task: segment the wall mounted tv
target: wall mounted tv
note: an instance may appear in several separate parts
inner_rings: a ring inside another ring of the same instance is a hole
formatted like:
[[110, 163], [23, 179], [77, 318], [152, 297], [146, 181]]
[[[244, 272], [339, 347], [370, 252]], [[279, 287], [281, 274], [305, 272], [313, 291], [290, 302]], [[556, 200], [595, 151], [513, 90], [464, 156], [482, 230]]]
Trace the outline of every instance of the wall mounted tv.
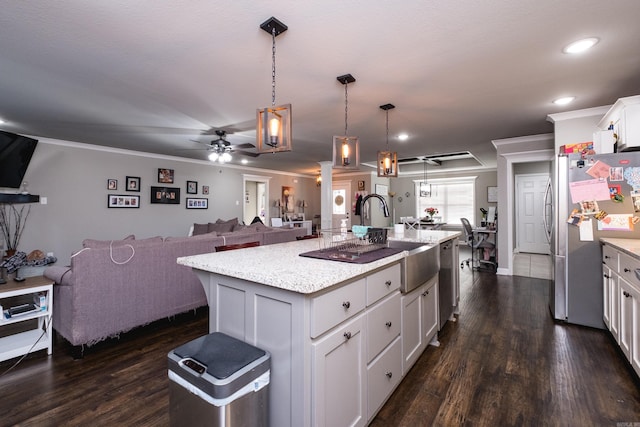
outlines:
[[15, 188], [20, 188], [27, 169], [38, 142], [37, 140], [23, 136], [4, 131], [0, 131], [0, 187]]

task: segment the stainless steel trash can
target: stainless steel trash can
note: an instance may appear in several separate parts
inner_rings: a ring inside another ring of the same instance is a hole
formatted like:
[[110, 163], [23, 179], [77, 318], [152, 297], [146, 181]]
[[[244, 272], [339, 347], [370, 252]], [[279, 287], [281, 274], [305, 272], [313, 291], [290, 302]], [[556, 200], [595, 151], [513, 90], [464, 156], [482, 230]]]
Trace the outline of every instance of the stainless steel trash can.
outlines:
[[248, 427], [269, 426], [269, 408], [270, 354], [266, 351], [219, 332], [215, 332], [189, 342], [171, 351], [168, 355], [168, 366], [170, 401], [170, 417], [171, 427], [183, 426]]

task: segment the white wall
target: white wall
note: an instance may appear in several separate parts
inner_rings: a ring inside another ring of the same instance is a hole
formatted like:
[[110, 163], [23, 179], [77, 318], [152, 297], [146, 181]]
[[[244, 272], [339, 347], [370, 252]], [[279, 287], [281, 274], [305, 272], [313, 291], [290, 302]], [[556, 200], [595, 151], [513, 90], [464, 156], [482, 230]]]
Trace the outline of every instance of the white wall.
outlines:
[[[18, 249], [27, 253], [35, 249], [53, 253], [59, 260], [57, 265], [68, 265], [71, 254], [80, 249], [84, 238], [107, 239], [119, 239], [129, 234], [135, 234], [137, 238], [157, 236], [185, 236], [193, 223], [213, 222], [217, 219], [241, 218], [244, 200], [242, 175], [249, 169], [221, 166], [208, 162], [152, 155], [45, 139], [41, 139], [25, 176], [30, 192], [47, 198], [47, 204], [31, 204], [31, 211]], [[271, 176], [269, 201], [270, 205], [279, 197], [283, 185], [292, 186], [297, 195], [308, 200], [307, 214], [320, 213], [320, 193], [314, 178], [253, 169], [248, 172], [254, 175]], [[161, 184], [166, 186], [180, 188], [180, 205], [150, 204], [150, 187], [160, 185], [157, 181], [157, 168], [175, 169], [174, 184]], [[186, 180], [198, 181], [198, 194], [188, 197], [204, 197], [209, 199], [209, 210], [185, 209]], [[108, 209], [107, 194], [140, 195], [140, 209]], [[141, 177], [141, 189], [140, 193], [125, 191], [125, 176]], [[107, 179], [118, 179], [118, 191], [107, 191]], [[210, 195], [202, 195], [202, 185], [209, 185]]]

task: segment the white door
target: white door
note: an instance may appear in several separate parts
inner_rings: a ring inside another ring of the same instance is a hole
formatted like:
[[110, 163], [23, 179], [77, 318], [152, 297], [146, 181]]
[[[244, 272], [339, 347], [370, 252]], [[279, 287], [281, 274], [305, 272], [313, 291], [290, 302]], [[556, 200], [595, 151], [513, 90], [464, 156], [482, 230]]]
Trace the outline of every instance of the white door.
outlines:
[[517, 217], [516, 237], [517, 247], [520, 252], [546, 254], [550, 254], [550, 247], [546, 235], [544, 224], [544, 197], [549, 177], [549, 174], [527, 174], [525, 175], [516, 175], [516, 219]]
[[347, 229], [351, 230], [351, 181], [334, 181], [332, 184], [332, 229], [339, 229], [343, 218], [347, 220]]

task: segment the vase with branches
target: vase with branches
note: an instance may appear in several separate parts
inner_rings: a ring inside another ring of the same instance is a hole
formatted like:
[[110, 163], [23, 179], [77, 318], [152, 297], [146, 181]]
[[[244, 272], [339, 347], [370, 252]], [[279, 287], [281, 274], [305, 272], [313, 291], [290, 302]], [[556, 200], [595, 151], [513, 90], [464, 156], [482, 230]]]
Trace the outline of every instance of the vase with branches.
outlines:
[[16, 252], [21, 237], [25, 227], [27, 219], [29, 215], [31, 206], [22, 205], [19, 210], [12, 204], [2, 204], [0, 207], [0, 232], [5, 243], [5, 247], [7, 254]]

